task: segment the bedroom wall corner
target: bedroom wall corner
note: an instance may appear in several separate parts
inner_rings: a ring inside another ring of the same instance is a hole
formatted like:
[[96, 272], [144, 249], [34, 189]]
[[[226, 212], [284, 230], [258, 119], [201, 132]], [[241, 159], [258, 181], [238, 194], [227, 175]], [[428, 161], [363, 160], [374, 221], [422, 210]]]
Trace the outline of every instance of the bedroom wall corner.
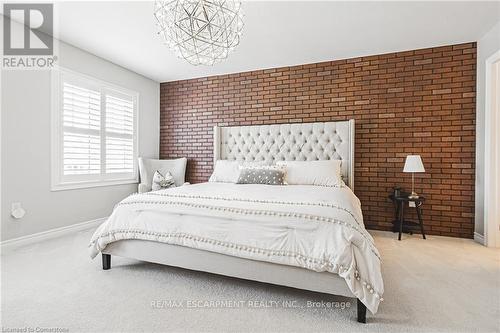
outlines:
[[[51, 125], [51, 71], [35, 70], [11, 70], [1, 72], [1, 158], [2, 162], [1, 175], [1, 240], [4, 241], [109, 216], [115, 204], [129, 194], [138, 190], [135, 184], [109, 186], [59, 191], [50, 191], [51, 173], [50, 165], [51, 153], [50, 149]], [[159, 154], [159, 83], [63, 42], [58, 41], [60, 66], [139, 92], [139, 155], [156, 158]], [[20, 221], [10, 217], [11, 203], [20, 201], [26, 210], [26, 214]]]

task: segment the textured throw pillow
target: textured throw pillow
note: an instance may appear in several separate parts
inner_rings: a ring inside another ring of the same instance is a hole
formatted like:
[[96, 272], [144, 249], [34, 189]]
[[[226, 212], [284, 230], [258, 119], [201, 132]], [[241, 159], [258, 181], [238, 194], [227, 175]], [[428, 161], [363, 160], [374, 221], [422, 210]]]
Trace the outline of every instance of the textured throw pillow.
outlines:
[[277, 185], [284, 185], [285, 173], [284, 171], [276, 168], [255, 168], [242, 168], [238, 179], [237, 184], [254, 184]]
[[154, 175], [153, 177], [152, 186], [152, 190], [155, 191], [172, 187], [175, 187], [175, 182], [173, 177], [171, 173], [169, 172], [168, 172], [164, 175], [163, 175], [157, 170]]
[[217, 182], [232, 183], [236, 183], [239, 177], [241, 168], [252, 168], [269, 167], [273, 167], [265, 165], [266, 162], [249, 162], [230, 160], [217, 160], [215, 164], [213, 173], [209, 179], [209, 182]]
[[145, 158], [140, 157], [138, 160], [140, 175], [141, 184], [143, 184], [143, 192], [146, 192], [152, 189], [151, 185], [152, 183], [154, 174], [157, 169], [161, 174], [166, 175], [169, 171], [174, 179], [176, 186], [180, 186], [184, 184], [185, 180], [185, 174], [187, 159], [183, 158], [166, 160], [162, 160]]
[[341, 175], [341, 160], [320, 160], [316, 161], [280, 161], [276, 163], [279, 166], [286, 167], [286, 173], [285, 182], [289, 185], [313, 185], [335, 187], [340, 187], [344, 185]]

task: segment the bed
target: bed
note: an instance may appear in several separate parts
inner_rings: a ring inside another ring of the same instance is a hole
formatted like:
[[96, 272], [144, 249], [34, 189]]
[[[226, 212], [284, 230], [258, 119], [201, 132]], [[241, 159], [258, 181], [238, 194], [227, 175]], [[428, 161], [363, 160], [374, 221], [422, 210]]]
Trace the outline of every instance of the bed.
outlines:
[[308, 185], [288, 185], [282, 186], [207, 182], [129, 196], [117, 205], [109, 219], [98, 228], [91, 239], [90, 248], [92, 258], [102, 253], [103, 269], [110, 269], [112, 255], [245, 279], [342, 296], [357, 298], [358, 322], [366, 322], [366, 308], [375, 314], [382, 299], [383, 283], [380, 268], [380, 256], [369, 233], [365, 230], [359, 201], [353, 192], [354, 120], [335, 122], [227, 127], [214, 127], [214, 160], [273, 163], [282, 160], [317, 160], [342, 159], [341, 172], [345, 185], [332, 187]]

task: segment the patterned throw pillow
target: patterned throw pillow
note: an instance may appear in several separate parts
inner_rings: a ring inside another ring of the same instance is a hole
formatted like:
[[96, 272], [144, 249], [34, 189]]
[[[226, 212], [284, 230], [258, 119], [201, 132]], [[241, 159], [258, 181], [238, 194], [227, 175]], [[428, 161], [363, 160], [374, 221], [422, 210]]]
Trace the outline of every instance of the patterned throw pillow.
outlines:
[[152, 191], [155, 191], [172, 187], [175, 187], [175, 181], [173, 177], [170, 172], [168, 172], [164, 175], [162, 175], [157, 169], [153, 177], [152, 186]]
[[242, 168], [238, 179], [237, 184], [255, 184], [278, 185], [284, 185], [285, 172], [282, 170], [270, 168]]

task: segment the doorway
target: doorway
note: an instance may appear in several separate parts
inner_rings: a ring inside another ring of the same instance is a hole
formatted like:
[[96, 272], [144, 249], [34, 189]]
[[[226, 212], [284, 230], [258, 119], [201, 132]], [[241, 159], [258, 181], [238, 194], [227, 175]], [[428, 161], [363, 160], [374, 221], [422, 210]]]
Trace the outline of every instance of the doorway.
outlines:
[[486, 83], [485, 106], [485, 180], [484, 233], [485, 245], [489, 247], [500, 247], [500, 50], [486, 60]]

